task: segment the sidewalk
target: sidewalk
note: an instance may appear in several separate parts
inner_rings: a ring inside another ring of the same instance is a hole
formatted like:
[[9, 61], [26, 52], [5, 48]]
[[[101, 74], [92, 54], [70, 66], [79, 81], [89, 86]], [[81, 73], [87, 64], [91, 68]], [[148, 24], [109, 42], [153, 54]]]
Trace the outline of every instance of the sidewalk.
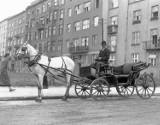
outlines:
[[[38, 92], [37, 87], [14, 87], [17, 89], [13, 92], [9, 92], [9, 91], [8, 87], [0, 87], [0, 101], [18, 100], [35, 100], [35, 99], [37, 96]], [[43, 89], [43, 99], [62, 99], [63, 95], [65, 94], [66, 88], [61, 86], [62, 87], [50, 87], [47, 89]], [[76, 94], [75, 93], [74, 87], [73, 85], [70, 89], [70, 97], [68, 98], [77, 98]], [[154, 94], [153, 98], [160, 95], [160, 87], [156, 87], [155, 95]], [[109, 95], [118, 95], [118, 94], [115, 88], [111, 88], [111, 91]], [[135, 93], [136, 95], [136, 90]]]

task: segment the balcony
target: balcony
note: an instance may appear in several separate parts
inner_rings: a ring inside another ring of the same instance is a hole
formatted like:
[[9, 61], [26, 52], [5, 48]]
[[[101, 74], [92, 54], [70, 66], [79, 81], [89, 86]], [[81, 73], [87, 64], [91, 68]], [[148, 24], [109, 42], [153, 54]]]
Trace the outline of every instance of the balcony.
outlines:
[[132, 24], [135, 25], [133, 24], [137, 24], [141, 23], [141, 20], [133, 20]]
[[89, 46], [74, 46], [69, 48], [69, 52], [73, 54], [80, 53], [87, 53], [89, 50]]
[[36, 26], [37, 30], [43, 30], [45, 27], [45, 25], [43, 24], [37, 23]]
[[11, 36], [7, 38], [9, 41], [12, 41], [13, 39]]
[[13, 36], [17, 39], [21, 38], [20, 37], [20, 36], [21, 35], [17, 34]]
[[158, 40], [153, 43], [153, 41], [145, 41], [145, 48], [147, 51], [154, 50], [160, 50], [160, 41]]
[[118, 25], [109, 25], [108, 28], [108, 34], [114, 34], [118, 32]]

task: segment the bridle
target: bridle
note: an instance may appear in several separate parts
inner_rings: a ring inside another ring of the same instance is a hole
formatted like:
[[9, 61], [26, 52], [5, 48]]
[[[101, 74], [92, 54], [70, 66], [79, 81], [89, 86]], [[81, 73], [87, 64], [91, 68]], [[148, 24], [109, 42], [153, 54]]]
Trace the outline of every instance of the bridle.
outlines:
[[[26, 46], [22, 46], [24, 47], [20, 48], [21, 50], [20, 51], [24, 53], [20, 53], [20, 52], [16, 54], [19, 55], [23, 58], [24, 58], [24, 62], [27, 64], [29, 65], [27, 66], [31, 66], [35, 64], [36, 62], [37, 64], [37, 61], [41, 55], [42, 54], [37, 53], [36, 55], [30, 55], [27, 47]], [[29, 58], [34, 57], [32, 60]], [[26, 60], [27, 58], [27, 62]]]

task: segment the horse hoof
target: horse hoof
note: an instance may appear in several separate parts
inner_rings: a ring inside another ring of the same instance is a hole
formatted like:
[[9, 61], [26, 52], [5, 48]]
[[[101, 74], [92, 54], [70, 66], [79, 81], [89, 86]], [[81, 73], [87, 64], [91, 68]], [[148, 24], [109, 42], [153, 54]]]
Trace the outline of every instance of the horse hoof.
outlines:
[[34, 101], [37, 102], [42, 102], [42, 99], [38, 98]]
[[63, 101], [67, 101], [67, 97], [63, 97], [62, 101], [63, 99]]

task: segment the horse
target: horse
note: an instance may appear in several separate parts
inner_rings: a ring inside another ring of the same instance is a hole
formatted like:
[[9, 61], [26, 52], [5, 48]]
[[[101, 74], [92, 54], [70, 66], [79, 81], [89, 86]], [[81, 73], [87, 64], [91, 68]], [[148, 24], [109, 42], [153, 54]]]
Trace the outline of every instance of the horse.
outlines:
[[26, 42], [18, 49], [16, 54], [18, 58], [24, 58], [26, 61], [26, 57], [27, 59], [26, 63], [27, 63], [29, 67], [32, 67], [32, 71], [36, 77], [37, 79], [38, 87], [37, 85], [38, 91], [38, 96], [35, 101], [37, 102], [41, 102], [42, 100], [43, 92], [42, 94], [43, 86], [43, 80], [45, 77], [46, 76], [55, 76], [60, 74], [62, 75], [63, 73], [63, 76], [67, 85], [66, 91], [62, 99], [62, 100], [66, 101], [69, 95], [69, 90], [72, 85], [71, 81], [71, 77], [73, 74], [74, 69], [75, 65], [74, 61], [69, 57], [65, 56], [58, 57], [54, 57], [50, 58], [47, 56], [39, 53], [38, 50], [37, 50], [27, 42]]

